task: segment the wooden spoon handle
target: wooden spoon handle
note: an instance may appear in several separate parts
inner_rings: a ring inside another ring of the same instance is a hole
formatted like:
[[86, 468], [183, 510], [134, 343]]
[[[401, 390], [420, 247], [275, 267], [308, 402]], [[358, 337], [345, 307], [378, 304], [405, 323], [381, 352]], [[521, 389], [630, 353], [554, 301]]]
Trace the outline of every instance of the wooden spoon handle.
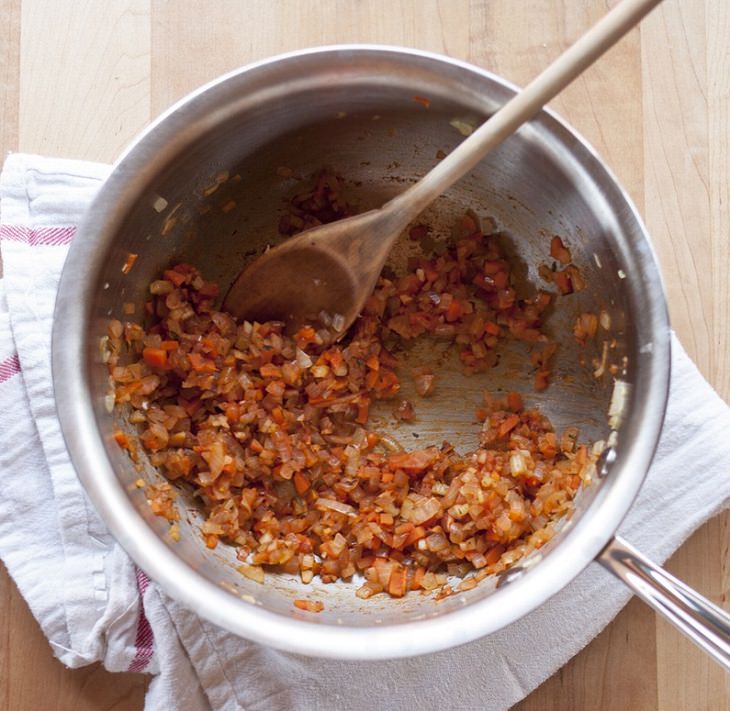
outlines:
[[654, 8], [662, 0], [623, 0], [571, 46], [520, 92], [501, 108], [418, 182], [385, 205], [382, 210], [390, 212], [402, 228], [414, 219], [421, 211], [459, 179], [476, 166], [482, 158], [536, 114], [550, 100], [559, 93]]

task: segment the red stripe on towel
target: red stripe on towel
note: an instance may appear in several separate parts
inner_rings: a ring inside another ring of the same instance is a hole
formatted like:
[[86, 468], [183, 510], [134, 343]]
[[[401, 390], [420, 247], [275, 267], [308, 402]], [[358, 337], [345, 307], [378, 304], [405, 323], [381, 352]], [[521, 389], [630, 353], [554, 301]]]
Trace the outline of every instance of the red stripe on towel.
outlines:
[[54, 227], [47, 227], [31, 228], [26, 226], [12, 225], [7, 224], [5, 225], [0, 225], [0, 240], [22, 242], [31, 246], [44, 245], [53, 246], [66, 245], [71, 242], [75, 234], [76, 230], [76, 226]]
[[0, 383], [5, 382], [13, 376], [20, 372], [21, 368], [18, 354], [15, 353], [0, 362]]
[[140, 598], [140, 603], [135, 642], [135, 656], [128, 669], [129, 672], [143, 672], [146, 668], [152, 656], [154, 647], [154, 636], [149, 622], [145, 614], [143, 603], [144, 594], [149, 584], [149, 580], [144, 572], [137, 568], [136, 580]]

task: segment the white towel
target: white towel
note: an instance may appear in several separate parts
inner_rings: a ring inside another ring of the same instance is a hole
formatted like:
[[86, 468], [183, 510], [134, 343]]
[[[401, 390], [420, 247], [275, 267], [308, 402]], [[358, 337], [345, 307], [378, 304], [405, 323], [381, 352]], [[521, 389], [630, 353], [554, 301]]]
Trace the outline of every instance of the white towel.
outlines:
[[[65, 451], [54, 409], [50, 364], [50, 342], [53, 307], [59, 275], [78, 220], [109, 170], [108, 166], [17, 154], [7, 158], [0, 180], [0, 238], [4, 275], [0, 283], [0, 474], [4, 483], [0, 506], [0, 555], [62, 663], [74, 667], [101, 660], [109, 670], [145, 671], [154, 675], [144, 707], [151, 711], [243, 710], [249, 711], [419, 708], [423, 711], [473, 708], [504, 710], [528, 694], [580, 650], [609, 623], [630, 597], [630, 592], [595, 563], [540, 609], [489, 637], [449, 651], [398, 661], [360, 663], [311, 659], [276, 651], [236, 637], [201, 619], [162, 593], [130, 560], [108, 532], [85, 495]], [[645, 485], [619, 532], [657, 562], [663, 562], [700, 524], [730, 504], [730, 411], [699, 373], [675, 338], [673, 342], [672, 378], [668, 412], [659, 448]]]

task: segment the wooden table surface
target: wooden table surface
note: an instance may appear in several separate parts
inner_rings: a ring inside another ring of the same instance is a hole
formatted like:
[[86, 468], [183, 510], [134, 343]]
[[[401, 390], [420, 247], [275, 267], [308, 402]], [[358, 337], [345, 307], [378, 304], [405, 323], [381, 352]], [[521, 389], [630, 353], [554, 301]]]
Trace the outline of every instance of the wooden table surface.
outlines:
[[[249, 0], [234, 1], [78, 0], [0, 0], [0, 149], [111, 162], [146, 123], [186, 92], [230, 69], [285, 50], [342, 42], [371, 42], [418, 47], [466, 59], [522, 85], [604, 13], [614, 0]], [[668, 0], [643, 23], [551, 105], [595, 146], [638, 205], [652, 234], [664, 274], [674, 327], [707, 379], [730, 401], [730, 4], [727, 0]], [[730, 677], [635, 599], [595, 641], [517, 707], [522, 710], [730, 710]], [[10, 711], [112, 709], [128, 711], [142, 708], [147, 678], [140, 675], [111, 675], [97, 665], [71, 672], [58, 663], [14, 586], [0, 565], [0, 708]], [[730, 607], [730, 512], [703, 526], [670, 560], [668, 569], [717, 602]]]

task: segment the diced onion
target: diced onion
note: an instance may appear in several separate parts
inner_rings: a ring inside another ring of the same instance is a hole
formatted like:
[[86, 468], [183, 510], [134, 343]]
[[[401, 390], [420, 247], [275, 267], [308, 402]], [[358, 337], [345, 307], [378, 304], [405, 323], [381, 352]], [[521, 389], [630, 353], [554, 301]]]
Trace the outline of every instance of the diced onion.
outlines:
[[315, 507], [321, 510], [331, 510], [348, 515], [355, 515], [356, 512], [353, 506], [336, 500], [322, 497], [319, 497], [315, 503]]

